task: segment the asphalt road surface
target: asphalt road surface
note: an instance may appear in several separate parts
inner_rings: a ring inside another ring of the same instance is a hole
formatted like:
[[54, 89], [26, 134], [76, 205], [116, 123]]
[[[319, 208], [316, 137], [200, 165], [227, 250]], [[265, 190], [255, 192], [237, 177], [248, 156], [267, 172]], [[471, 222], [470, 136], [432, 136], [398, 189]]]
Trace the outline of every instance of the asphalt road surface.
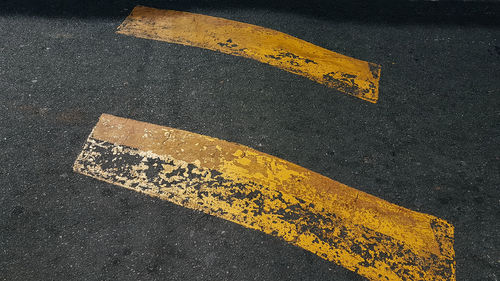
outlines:
[[[458, 280], [500, 280], [500, 31], [498, 2], [442, 2], [332, 1], [292, 2], [250, 1], [8, 1], [0, 4], [0, 280], [366, 280], [356, 274], [274, 237], [207, 215], [74, 173], [71, 167], [101, 113], [105, 113], [191, 131], [239, 143], [282, 158], [401, 206], [445, 219], [455, 225], [455, 245]], [[281, 31], [336, 52], [382, 65], [378, 104], [369, 103], [314, 82], [259, 62], [202, 49], [115, 34], [116, 28], [137, 4], [167, 9], [176, 9], [231, 19]]]

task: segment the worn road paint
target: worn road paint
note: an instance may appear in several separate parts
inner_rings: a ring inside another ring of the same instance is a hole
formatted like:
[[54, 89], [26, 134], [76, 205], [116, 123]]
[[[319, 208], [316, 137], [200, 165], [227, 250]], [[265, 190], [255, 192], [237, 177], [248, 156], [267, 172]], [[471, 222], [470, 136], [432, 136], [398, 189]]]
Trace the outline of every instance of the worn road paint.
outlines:
[[150, 39], [198, 47], [218, 51], [224, 53], [253, 59], [308, 78], [312, 80], [343, 92], [374, 103], [378, 101], [378, 89], [381, 67], [376, 64], [359, 60], [333, 52], [292, 36], [273, 30], [245, 23], [209, 16], [178, 11], [157, 9], [141, 6], [137, 6], [119, 27], [117, 33]]
[[173, 203], [200, 211], [276, 236], [347, 268], [371, 280], [455, 280], [455, 267], [453, 243], [454, 227], [444, 220], [403, 208], [286, 161], [241, 145], [185, 131], [103, 114], [88, 139], [74, 166], [74, 171], [117, 185], [164, 199]]

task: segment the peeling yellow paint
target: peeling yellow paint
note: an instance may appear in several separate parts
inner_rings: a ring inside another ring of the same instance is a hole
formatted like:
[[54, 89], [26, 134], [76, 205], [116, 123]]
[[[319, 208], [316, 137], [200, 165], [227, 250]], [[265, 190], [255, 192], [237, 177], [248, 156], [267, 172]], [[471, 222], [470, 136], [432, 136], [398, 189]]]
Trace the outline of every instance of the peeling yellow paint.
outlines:
[[[453, 226], [441, 219], [403, 208], [330, 179], [286, 161], [244, 146], [189, 132], [103, 114], [74, 165], [76, 171], [115, 184], [161, 198], [186, 207], [196, 209], [278, 237], [356, 272], [372, 280], [455, 280], [455, 266], [453, 244]], [[148, 138], [141, 137], [146, 128], [148, 132]]]
[[308, 78], [319, 83], [376, 104], [378, 97], [378, 89], [380, 74], [380, 65], [359, 60], [333, 52], [292, 36], [273, 30], [258, 26], [240, 22], [203, 15], [171, 10], [163, 10], [140, 6], [137, 6], [119, 27], [117, 33], [143, 38], [198, 47], [253, 59]]

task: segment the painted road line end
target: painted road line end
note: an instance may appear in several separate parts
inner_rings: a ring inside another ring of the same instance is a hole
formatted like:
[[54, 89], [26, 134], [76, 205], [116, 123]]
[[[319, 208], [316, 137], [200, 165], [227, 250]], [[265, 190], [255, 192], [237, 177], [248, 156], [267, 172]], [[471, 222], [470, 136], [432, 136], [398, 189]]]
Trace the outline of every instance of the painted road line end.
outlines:
[[137, 6], [118, 28], [117, 33], [132, 36], [198, 47], [253, 59], [308, 78], [319, 83], [376, 104], [378, 98], [380, 73], [381, 69], [380, 65], [363, 61], [333, 52], [287, 34], [270, 29], [250, 24], [209, 16], [180, 11], [156, 9], [142, 6]]
[[265, 232], [311, 252], [326, 260], [332, 261], [371, 280], [455, 280], [454, 228], [448, 222], [433, 216], [417, 212], [395, 205], [289, 162], [242, 145], [181, 130], [103, 114], [94, 128], [74, 164], [74, 171], [103, 181], [160, 198], [167, 201], [237, 223], [245, 227]]

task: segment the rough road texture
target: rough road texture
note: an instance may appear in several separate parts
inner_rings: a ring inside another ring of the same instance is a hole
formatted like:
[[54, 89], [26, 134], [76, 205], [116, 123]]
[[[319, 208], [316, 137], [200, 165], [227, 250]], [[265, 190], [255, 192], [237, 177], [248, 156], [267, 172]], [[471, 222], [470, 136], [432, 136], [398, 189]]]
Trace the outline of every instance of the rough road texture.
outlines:
[[287, 6], [269, 1], [144, 1], [140, 4], [166, 9], [185, 10], [265, 26], [352, 57], [382, 65], [379, 101], [374, 105], [340, 93], [309, 80], [254, 61], [201, 49], [118, 35], [114, 31], [137, 3], [133, 1], [0, 1], [0, 280], [359, 280], [363, 278], [301, 249], [269, 236], [213, 217], [74, 173], [72, 166], [97, 118], [104, 112], [191, 131], [243, 144], [282, 158], [399, 205], [447, 220], [455, 226], [455, 246], [457, 265], [457, 280], [495, 281], [500, 279], [499, 197], [499, 112], [500, 32], [497, 20], [499, 3], [461, 3], [357, 1], [289, 1]]

